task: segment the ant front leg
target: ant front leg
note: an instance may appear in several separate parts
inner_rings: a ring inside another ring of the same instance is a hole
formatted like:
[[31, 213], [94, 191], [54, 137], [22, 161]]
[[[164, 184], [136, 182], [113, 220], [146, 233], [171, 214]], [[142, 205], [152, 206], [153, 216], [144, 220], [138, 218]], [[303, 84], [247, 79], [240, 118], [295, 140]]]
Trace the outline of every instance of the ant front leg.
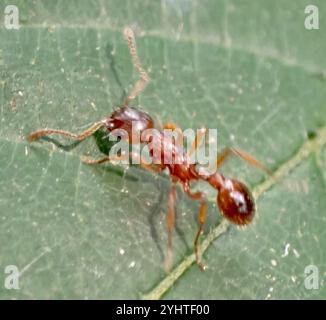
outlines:
[[122, 156], [118, 157], [120, 156], [113, 157], [111, 156], [107, 156], [99, 159], [96, 159], [85, 157], [82, 158], [82, 162], [86, 164], [92, 165], [105, 163], [106, 162], [122, 161], [126, 159], [126, 158]]
[[79, 141], [81, 141], [85, 139], [93, 134], [102, 127], [106, 126], [105, 125], [105, 120], [103, 120], [93, 124], [92, 126], [81, 133], [79, 134], [75, 134], [67, 131], [54, 129], [42, 129], [31, 133], [27, 138], [28, 141], [31, 142], [35, 141], [45, 136], [51, 135], [54, 134], [61, 135]]
[[[107, 156], [102, 158], [96, 159], [85, 157], [82, 158], [82, 162], [89, 165], [94, 165], [101, 164], [107, 162], [114, 162], [123, 161], [127, 159], [127, 155], [123, 155], [121, 156]], [[153, 173], [159, 173], [165, 168], [163, 168], [158, 165], [150, 164], [145, 161], [143, 157], [140, 156], [135, 154], [131, 154], [131, 158], [135, 160], [141, 167]]]
[[135, 68], [138, 72], [141, 78], [137, 81], [128, 95], [127, 99], [125, 100], [124, 105], [125, 107], [129, 105], [129, 103], [133, 100], [144, 90], [148, 83], [150, 79], [147, 73], [144, 69], [141, 63], [137, 52], [136, 43], [133, 30], [131, 28], [127, 27], [126, 27], [124, 31], [124, 35], [126, 39], [131, 57]]
[[203, 231], [203, 228], [206, 220], [207, 212], [207, 203], [206, 198], [203, 192], [197, 192], [193, 193], [190, 191], [189, 184], [185, 184], [184, 186], [184, 190], [190, 198], [191, 198], [195, 200], [200, 201], [200, 206], [198, 218], [199, 226], [195, 239], [194, 244], [194, 249], [196, 260], [196, 261], [198, 265], [202, 271], [205, 271], [207, 267], [202, 263], [199, 257], [198, 249], [198, 245], [199, 239]]

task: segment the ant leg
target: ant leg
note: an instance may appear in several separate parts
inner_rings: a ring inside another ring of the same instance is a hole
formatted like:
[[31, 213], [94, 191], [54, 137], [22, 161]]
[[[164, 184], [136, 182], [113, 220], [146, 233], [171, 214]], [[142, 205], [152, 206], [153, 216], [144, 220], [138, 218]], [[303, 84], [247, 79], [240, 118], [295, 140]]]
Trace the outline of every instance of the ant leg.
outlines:
[[199, 130], [198, 130], [194, 141], [192, 145], [190, 150], [188, 151], [188, 155], [189, 157], [196, 151], [203, 136], [205, 136], [207, 134], [208, 130], [207, 128], [203, 128]]
[[[82, 162], [86, 164], [91, 165], [101, 164], [106, 162], [110, 162], [121, 161], [126, 159], [126, 157], [122, 156], [108, 156], [98, 159], [94, 159], [86, 157], [84, 157], [82, 158]], [[146, 162], [142, 157], [139, 162], [140, 166], [147, 170], [152, 172], [154, 173], [158, 173], [162, 171], [162, 169], [161, 167], [146, 163]], [[132, 158], [136, 159], [136, 158], [132, 153]]]
[[174, 123], [170, 122], [163, 124], [163, 130], [169, 130], [176, 131], [177, 135], [177, 137], [176, 146], [183, 147], [183, 134], [181, 128], [180, 128]]
[[177, 183], [173, 182], [172, 183], [169, 194], [168, 201], [168, 210], [166, 222], [167, 224], [168, 239], [167, 248], [167, 252], [164, 264], [165, 269], [167, 272], [171, 269], [172, 263], [172, 233], [174, 229], [175, 225], [175, 215], [176, 193], [176, 184]]
[[[194, 141], [190, 149], [187, 153], [189, 157], [192, 156], [192, 155], [198, 147], [201, 140], [203, 136], [207, 134], [208, 130], [207, 128], [203, 128], [199, 130], [198, 130]], [[163, 129], [178, 130], [178, 144], [179, 146], [183, 146], [183, 135], [181, 129], [175, 124], [171, 122], [167, 122], [169, 123], [164, 124]]]
[[199, 226], [194, 242], [194, 249], [196, 260], [197, 263], [201, 270], [201, 271], [205, 271], [206, 270], [206, 266], [201, 262], [198, 251], [198, 245], [199, 239], [203, 231], [203, 228], [206, 220], [207, 210], [207, 204], [205, 195], [201, 192], [197, 192], [193, 193], [190, 191], [188, 183], [184, 185], [184, 190], [188, 195], [190, 197], [195, 200], [200, 201], [200, 206], [198, 218], [199, 222]]
[[135, 163], [140, 165], [143, 168], [153, 173], [157, 173], [161, 172], [164, 168], [158, 164], [149, 163], [145, 160], [143, 156], [137, 153], [131, 153], [131, 157], [135, 162]]
[[100, 121], [95, 123], [91, 126], [91, 127], [79, 134], [75, 134], [67, 131], [54, 129], [42, 129], [31, 133], [27, 138], [28, 141], [31, 142], [35, 141], [45, 136], [53, 134], [56, 134], [60, 135], [80, 141], [90, 136], [102, 127], [106, 125], [104, 121]]
[[149, 77], [147, 73], [144, 69], [142, 65], [138, 56], [136, 45], [136, 42], [134, 37], [134, 33], [132, 29], [128, 27], [126, 27], [124, 31], [124, 35], [128, 44], [129, 51], [134, 65], [140, 76], [140, 78], [135, 84], [124, 103], [124, 107], [128, 106], [130, 102], [136, 98], [144, 89], [148, 83], [149, 81]]
[[261, 169], [269, 174], [272, 174], [271, 170], [247, 153], [237, 148], [225, 148], [218, 156], [216, 162], [217, 168], [221, 166], [230, 156], [238, 156], [242, 159], [246, 161], [248, 163], [253, 166]]
[[174, 130], [180, 129], [179, 128], [176, 124], [171, 122], [168, 122], [163, 125], [163, 129], [167, 129]]
[[82, 160], [83, 163], [91, 165], [97, 164], [101, 164], [107, 162], [116, 161], [120, 161], [126, 159], [122, 156], [111, 157], [107, 156], [99, 159], [94, 159], [86, 157], [83, 157]]

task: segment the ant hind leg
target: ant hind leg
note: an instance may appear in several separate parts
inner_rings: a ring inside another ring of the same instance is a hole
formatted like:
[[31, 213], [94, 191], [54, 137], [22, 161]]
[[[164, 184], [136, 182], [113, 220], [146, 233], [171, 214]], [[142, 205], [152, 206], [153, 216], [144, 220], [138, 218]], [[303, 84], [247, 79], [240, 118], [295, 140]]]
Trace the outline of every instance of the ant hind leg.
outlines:
[[187, 185], [184, 185], [184, 190], [190, 198], [194, 199], [195, 200], [200, 201], [200, 205], [198, 217], [199, 226], [194, 242], [194, 249], [196, 260], [197, 263], [201, 270], [201, 271], [205, 271], [207, 267], [202, 263], [200, 258], [199, 256], [198, 247], [199, 239], [203, 231], [203, 228], [206, 220], [207, 212], [207, 204], [206, 199], [204, 193], [200, 192], [191, 193], [188, 183]]
[[228, 147], [230, 148], [225, 148], [218, 156], [216, 162], [217, 168], [218, 168], [228, 159], [232, 156], [237, 156], [248, 163], [249, 164], [260, 169], [264, 171], [270, 175], [272, 174], [271, 170], [265, 166], [256, 159], [247, 153], [240, 149], [236, 148]]
[[165, 269], [167, 272], [171, 269], [172, 263], [172, 233], [175, 227], [175, 216], [176, 194], [176, 183], [172, 182], [171, 188], [169, 193], [168, 202], [168, 211], [166, 220], [167, 224], [168, 239], [166, 256], [164, 264]]

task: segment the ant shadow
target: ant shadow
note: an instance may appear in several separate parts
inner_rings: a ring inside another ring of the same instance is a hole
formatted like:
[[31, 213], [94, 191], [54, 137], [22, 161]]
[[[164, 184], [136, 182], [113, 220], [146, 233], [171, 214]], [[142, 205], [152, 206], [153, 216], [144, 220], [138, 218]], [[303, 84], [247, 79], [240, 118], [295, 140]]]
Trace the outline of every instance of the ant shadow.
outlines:
[[[154, 184], [157, 191], [155, 193], [160, 194], [156, 202], [152, 207], [150, 213], [148, 217], [148, 224], [149, 222], [151, 236], [160, 254], [162, 261], [164, 260], [164, 251], [162, 248], [156, 226], [156, 220], [161, 216], [162, 212], [161, 208], [162, 208], [163, 201], [167, 201], [163, 195], [167, 194], [170, 186], [169, 182], [162, 174], [160, 179], [153, 179], [152, 174], [142, 174], [142, 182], [148, 182]], [[98, 131], [93, 134], [99, 151], [109, 156], [109, 152], [116, 142], [117, 141], [109, 141], [107, 133], [102, 131]], [[177, 215], [176, 213], [176, 221], [175, 230], [177, 234], [187, 249], [188, 250], [190, 249], [184, 234], [178, 226]], [[127, 173], [122, 177], [128, 180], [138, 181], [141, 180], [133, 175]], [[109, 167], [101, 167], [105, 170], [110, 170]], [[138, 168], [138, 167], [132, 164], [132, 167]], [[138, 170], [144, 172], [144, 170], [140, 169]], [[167, 192], [161, 192], [165, 190]]]
[[122, 93], [120, 99], [120, 105], [125, 101], [127, 97], [127, 93], [121, 81], [116, 68], [115, 60], [113, 52], [114, 52], [114, 48], [112, 44], [110, 43], [109, 42], [106, 46], [105, 51], [107, 57], [110, 62], [110, 68], [112, 72], [113, 78], [120, 88]]
[[[149, 224], [151, 236], [160, 255], [162, 261], [164, 261], [165, 253], [157, 228], [157, 220], [162, 216], [162, 207], [167, 207], [162, 203], [167, 201], [165, 194], [168, 194], [170, 185], [168, 180], [162, 174], [160, 179], [153, 179], [152, 174], [143, 174], [141, 180], [144, 182], [152, 183], [156, 189], [155, 193], [160, 195], [159, 196], [152, 207], [147, 218]], [[107, 132], [99, 130], [93, 134], [93, 136], [98, 150], [105, 155], [109, 155], [111, 149], [117, 141], [109, 141]], [[99, 166], [100, 170], [115, 174], [128, 181], [139, 182], [140, 180], [139, 175], [131, 173], [115, 166], [109, 166]], [[82, 141], [76, 141], [70, 144], [64, 144], [54, 138], [48, 137], [41, 137], [42, 140], [53, 143], [55, 145], [59, 148], [65, 151], [70, 151], [77, 147]], [[175, 232], [187, 250], [187, 252], [190, 248], [186, 240], [185, 234], [178, 225], [178, 215], [176, 212]], [[136, 169], [143, 172], [146, 170], [139, 169]], [[178, 194], [179, 198], [183, 195]], [[132, 167], [136, 167], [133, 164]]]
[[[159, 237], [156, 226], [156, 220], [161, 216], [162, 212], [162, 206], [163, 200], [167, 201], [166, 197], [163, 196], [168, 193], [167, 181], [156, 180], [155, 186], [159, 192], [159, 197], [152, 209], [148, 217], [148, 221], [149, 223], [151, 236], [160, 254], [162, 262], [164, 261], [165, 255]], [[181, 240], [188, 252], [190, 248], [186, 240], [184, 233], [178, 225], [178, 215], [176, 211], [175, 230], [178, 236]], [[166, 190], [166, 193], [159, 191]], [[177, 212], [177, 207], [176, 210]]]
[[[156, 225], [156, 222], [162, 214], [162, 207], [168, 207], [163, 205], [163, 201], [167, 201], [165, 196], [169, 191], [169, 181], [162, 174], [160, 179], [153, 179], [151, 174], [143, 174], [141, 179], [145, 182], [153, 183], [159, 196], [157, 200], [151, 209], [147, 219], [150, 227], [150, 233], [153, 240], [161, 257], [161, 260], [164, 261], [165, 251], [162, 246]], [[121, 81], [117, 71], [113, 50], [113, 44], [108, 43], [105, 49], [106, 55], [110, 63], [110, 67], [114, 79], [120, 88], [122, 93], [120, 99], [120, 105], [126, 99], [127, 95], [126, 91]], [[100, 152], [105, 155], [109, 155], [110, 151], [117, 141], [111, 141], [108, 136], [108, 132], [102, 130], [98, 130], [92, 135], [95, 141], [97, 147]], [[117, 166], [101, 166], [100, 169], [117, 175], [129, 181], [140, 181], [140, 178], [122, 169], [117, 169]], [[68, 152], [76, 148], [82, 141], [75, 141], [69, 144], [64, 144], [57, 140], [51, 137], [41, 137], [42, 140], [53, 143], [58, 148]], [[175, 230], [177, 235], [184, 245], [188, 252], [190, 248], [186, 240], [185, 234], [178, 225], [178, 216], [176, 213]], [[143, 169], [139, 169], [139, 171], [144, 171]], [[180, 193], [178, 198], [181, 198]]]
[[60, 149], [61, 149], [67, 152], [72, 150], [78, 146], [82, 141], [74, 141], [73, 143], [69, 144], [63, 144], [59, 141], [51, 137], [45, 136], [43, 137], [41, 137], [40, 140], [45, 140], [43, 141], [49, 142], [53, 144]]

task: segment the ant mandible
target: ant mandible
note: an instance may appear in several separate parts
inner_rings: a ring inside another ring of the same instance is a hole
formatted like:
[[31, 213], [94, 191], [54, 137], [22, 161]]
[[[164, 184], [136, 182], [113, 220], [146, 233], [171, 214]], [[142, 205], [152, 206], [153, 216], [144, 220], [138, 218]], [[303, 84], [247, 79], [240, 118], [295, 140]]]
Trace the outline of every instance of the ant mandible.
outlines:
[[[175, 225], [176, 184], [180, 183], [185, 193], [192, 199], [197, 200], [200, 204], [198, 219], [199, 227], [194, 242], [194, 250], [196, 261], [201, 270], [205, 270], [206, 266], [204, 266], [199, 257], [198, 250], [198, 244], [199, 238], [203, 231], [203, 227], [205, 223], [207, 210], [207, 201], [204, 192], [192, 192], [190, 188], [190, 183], [196, 181], [201, 180], [205, 181], [218, 191], [217, 202], [220, 211], [224, 217], [234, 224], [239, 225], [247, 225], [253, 220], [255, 212], [255, 203], [252, 195], [247, 186], [241, 182], [235, 179], [226, 178], [216, 170], [214, 173], [206, 175], [200, 175], [195, 164], [189, 163], [189, 154], [174, 147], [173, 152], [175, 157], [182, 157], [183, 161], [179, 164], [171, 163], [169, 164], [151, 165], [140, 159], [140, 165], [148, 170], [158, 172], [168, 169], [171, 180], [171, 186], [168, 198], [168, 211], [166, 220], [168, 236], [167, 252], [165, 260], [165, 268], [169, 270], [172, 263], [172, 235]], [[28, 137], [28, 141], [32, 142], [45, 136], [55, 134], [81, 141], [92, 135], [101, 128], [107, 130], [109, 133], [116, 129], [125, 129], [129, 136], [129, 141], [133, 142], [132, 131], [132, 125], [136, 125], [139, 130], [140, 136], [144, 130], [154, 128], [154, 122], [151, 116], [147, 113], [137, 108], [128, 106], [144, 89], [149, 81], [149, 77], [142, 65], [138, 56], [134, 34], [131, 28], [126, 27], [124, 31], [124, 35], [128, 45], [133, 64], [140, 77], [131, 90], [123, 105], [116, 110], [108, 117], [100, 121], [96, 122], [89, 128], [79, 134], [75, 134], [67, 131], [46, 128], [31, 133]], [[238, 156], [252, 165], [268, 171], [262, 164], [248, 154], [239, 149], [233, 148], [226, 148], [216, 157], [216, 168], [219, 168], [226, 159], [233, 155]], [[100, 164], [109, 161], [114, 161], [118, 160], [118, 156], [114, 158], [108, 156], [101, 159], [81, 159], [85, 164]], [[178, 127], [172, 123], [168, 123], [163, 126], [164, 129], [178, 129]], [[161, 144], [164, 146], [167, 142], [164, 133], [160, 130]], [[152, 157], [155, 151], [156, 145], [149, 146], [149, 153]], [[140, 144], [148, 142], [140, 140]], [[196, 142], [199, 136], [196, 136]]]

